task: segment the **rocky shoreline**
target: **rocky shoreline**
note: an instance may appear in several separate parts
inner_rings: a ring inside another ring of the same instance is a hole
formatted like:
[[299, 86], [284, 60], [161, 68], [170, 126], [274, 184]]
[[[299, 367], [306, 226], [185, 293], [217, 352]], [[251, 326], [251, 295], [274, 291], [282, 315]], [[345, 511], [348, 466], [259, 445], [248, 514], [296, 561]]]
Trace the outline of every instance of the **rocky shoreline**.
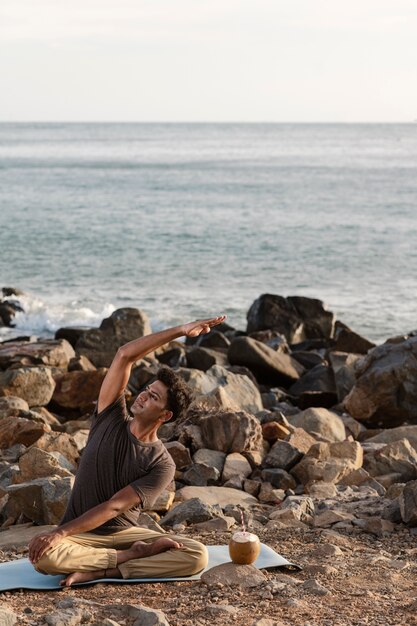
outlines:
[[[204, 542], [225, 543], [239, 526], [242, 509], [251, 529], [292, 560], [312, 569], [302, 553], [290, 554], [289, 545], [274, 546], [276, 537], [305, 537], [306, 546], [313, 536], [321, 539], [316, 559], [339, 560], [352, 540], [391, 542], [400, 537], [407, 558], [398, 560], [410, 574], [416, 571], [416, 551], [411, 547], [417, 532], [417, 335], [394, 336], [378, 347], [343, 324], [317, 299], [263, 294], [252, 304], [247, 315], [247, 329], [240, 330], [224, 324], [198, 339], [172, 343], [134, 365], [128, 387], [128, 402], [153, 376], [161, 363], [174, 367], [193, 389], [195, 401], [190, 411], [180, 422], [165, 425], [160, 434], [177, 467], [175, 482], [159, 498], [152, 511], [143, 512], [141, 524], [203, 537]], [[76, 468], [88, 435], [90, 417], [104, 377], [118, 346], [150, 331], [149, 319], [140, 309], [124, 308], [116, 311], [97, 328], [61, 328], [53, 339], [26, 337], [0, 342], [0, 547], [4, 560], [24, 555], [28, 538], [40, 531], [40, 526], [57, 524], [65, 510]], [[318, 580], [332, 574], [319, 564], [304, 583], [303, 593], [326, 597], [332, 591]], [[277, 584], [288, 585], [265, 573], [268, 581], [265, 611], [257, 621], [281, 614], [272, 608], [278, 598]], [[14, 309], [19, 311], [19, 291], [5, 287], [0, 318], [12, 324], [11, 294], [15, 296]], [[240, 612], [228, 617], [218, 612], [218, 623], [240, 623]], [[293, 597], [283, 592], [285, 604]], [[170, 623], [187, 623], [175, 617]], [[265, 591], [265, 584], [253, 585]]]

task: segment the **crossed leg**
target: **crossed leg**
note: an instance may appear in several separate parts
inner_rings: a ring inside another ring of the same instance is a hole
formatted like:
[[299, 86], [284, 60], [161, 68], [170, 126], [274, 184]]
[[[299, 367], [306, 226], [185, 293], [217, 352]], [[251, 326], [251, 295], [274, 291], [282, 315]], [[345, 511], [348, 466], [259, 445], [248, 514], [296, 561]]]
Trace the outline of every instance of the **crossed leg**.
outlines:
[[192, 575], [205, 568], [208, 560], [206, 547], [197, 541], [181, 536], [168, 536], [145, 528], [133, 527], [111, 535], [99, 535], [91, 533], [84, 533], [67, 538], [46, 553], [35, 565], [36, 570], [45, 574], [70, 574], [62, 582], [66, 587], [74, 583], [109, 577], [137, 578], [142, 577], [151, 578]]

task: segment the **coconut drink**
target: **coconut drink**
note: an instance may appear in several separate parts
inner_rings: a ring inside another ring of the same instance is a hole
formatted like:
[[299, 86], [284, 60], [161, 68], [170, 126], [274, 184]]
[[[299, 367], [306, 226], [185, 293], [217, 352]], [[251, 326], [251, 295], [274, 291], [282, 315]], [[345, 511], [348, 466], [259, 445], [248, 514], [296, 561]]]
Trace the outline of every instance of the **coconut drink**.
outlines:
[[231, 560], [236, 564], [251, 564], [255, 562], [260, 553], [261, 546], [258, 536], [247, 531], [241, 531], [234, 533], [229, 543], [229, 552]]
[[242, 530], [234, 533], [229, 543], [229, 552], [231, 560], [236, 564], [251, 564], [256, 561], [261, 549], [260, 541], [257, 535], [246, 530], [243, 513], [241, 508], [241, 518]]

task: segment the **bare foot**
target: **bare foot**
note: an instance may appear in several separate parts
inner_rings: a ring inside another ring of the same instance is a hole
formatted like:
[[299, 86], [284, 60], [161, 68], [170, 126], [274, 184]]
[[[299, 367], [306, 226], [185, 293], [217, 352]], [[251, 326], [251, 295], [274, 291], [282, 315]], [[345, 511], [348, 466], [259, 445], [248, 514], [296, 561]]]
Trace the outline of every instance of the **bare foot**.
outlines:
[[91, 571], [89, 572], [75, 572], [69, 575], [64, 579], [60, 581], [60, 586], [70, 586], [75, 583], [87, 582], [94, 580], [98, 578], [103, 578], [103, 569], [98, 572]]
[[134, 542], [129, 549], [129, 552], [132, 552], [133, 556], [130, 558], [142, 558], [155, 555], [168, 550], [173, 549], [180, 549], [184, 545], [166, 537], [162, 537], [157, 539], [151, 543], [148, 543], [141, 541]]

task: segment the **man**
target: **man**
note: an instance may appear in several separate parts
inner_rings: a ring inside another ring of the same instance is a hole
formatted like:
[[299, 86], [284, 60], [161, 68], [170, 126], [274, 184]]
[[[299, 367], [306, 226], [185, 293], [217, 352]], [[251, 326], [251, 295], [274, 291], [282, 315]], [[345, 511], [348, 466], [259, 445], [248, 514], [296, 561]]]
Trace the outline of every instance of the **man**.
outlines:
[[38, 535], [29, 543], [29, 558], [37, 571], [47, 574], [69, 574], [61, 583], [66, 586], [99, 578], [121, 578], [187, 576], [202, 570], [207, 564], [207, 550], [203, 544], [184, 537], [168, 536], [137, 526], [136, 521], [141, 508], [150, 508], [158, 496], [174, 479], [175, 465], [162, 442], [157, 437], [158, 428], [170, 419], [178, 417], [189, 405], [190, 395], [187, 386], [170, 368], [164, 367], [159, 370], [156, 380], [147, 386], [138, 396], [131, 407], [132, 418], [127, 411], [124, 395], [133, 363], [165, 344], [182, 336], [195, 337], [210, 332], [211, 328], [223, 322], [226, 316], [221, 316], [175, 327], [137, 339], [119, 348], [102, 385], [93, 418], [88, 441], [82, 455], [68, 507], [58, 527], [52, 531]]

